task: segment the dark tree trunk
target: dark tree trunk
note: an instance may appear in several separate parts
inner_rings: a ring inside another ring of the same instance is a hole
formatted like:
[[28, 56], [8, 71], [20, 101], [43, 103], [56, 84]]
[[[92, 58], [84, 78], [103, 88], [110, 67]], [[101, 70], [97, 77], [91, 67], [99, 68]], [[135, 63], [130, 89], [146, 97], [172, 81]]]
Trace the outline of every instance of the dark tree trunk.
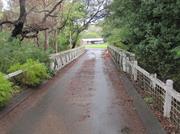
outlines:
[[79, 35], [81, 32], [82, 31], [78, 31], [77, 33], [76, 31], [74, 38], [73, 36], [72, 44], [72, 48], [75, 48], [76, 47]]
[[19, 0], [20, 8], [20, 15], [17, 21], [16, 21], [14, 26], [15, 26], [12, 32], [11, 38], [12, 37], [17, 37], [20, 33], [21, 35], [24, 25], [24, 24], [26, 20], [26, 0]]
[[36, 39], [35, 37], [37, 47], [40, 48], [39, 40], [39, 36], [37, 35]]
[[76, 42], [73, 42], [72, 45], [72, 49], [76, 47]]

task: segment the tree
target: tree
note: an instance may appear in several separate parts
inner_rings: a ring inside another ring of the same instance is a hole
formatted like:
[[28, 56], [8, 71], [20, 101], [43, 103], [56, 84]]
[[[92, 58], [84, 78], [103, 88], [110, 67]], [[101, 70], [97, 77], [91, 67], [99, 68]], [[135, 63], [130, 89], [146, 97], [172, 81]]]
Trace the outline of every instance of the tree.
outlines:
[[[69, 30], [69, 35], [72, 40], [72, 49], [76, 46], [80, 33], [86, 29], [90, 25], [88, 24], [94, 23], [98, 20], [102, 18], [106, 15], [106, 6], [109, 0], [74, 0], [70, 1], [62, 0], [39, 0], [41, 1], [31, 0], [31, 2], [25, 0], [12, 0], [10, 6], [9, 10], [5, 12], [4, 19], [1, 20], [0, 24], [1, 26], [5, 24], [7, 25], [11, 25], [11, 38], [20, 38], [20, 40], [24, 40], [26, 38], [36, 38], [37, 46], [39, 46], [39, 32], [44, 31], [45, 42], [44, 43], [44, 49], [47, 50], [49, 43], [49, 34], [52, 34], [55, 39], [60, 31], [64, 31], [63, 29]], [[12, 17], [6, 16], [7, 12], [10, 12]], [[57, 51], [57, 45], [55, 41], [54, 43]], [[17, 9], [21, 9], [18, 12]]]
[[[37, 37], [39, 32], [42, 31], [46, 31], [55, 27], [56, 25], [56, 21], [57, 15], [64, 0], [55, 1], [51, 0], [34, 1], [32, 0], [31, 3], [27, 3], [29, 2], [25, 0], [20, 0], [17, 2], [18, 1], [14, 0], [10, 9], [11, 11], [16, 10], [15, 6], [12, 5], [18, 5], [16, 4], [19, 2], [19, 7], [20, 7], [18, 19], [14, 21], [10, 20], [1, 21], [0, 25], [6, 24], [10, 24], [14, 26], [14, 28], [12, 31], [11, 37], [16, 38], [19, 36], [21, 37], [21, 41], [22, 40], [25, 38], [32, 38]], [[47, 44], [47, 43], [46, 41], [45, 48], [46, 50]], [[46, 34], [47, 36], [47, 31]], [[27, 10], [28, 8], [28, 12]]]
[[82, 17], [75, 17], [71, 19], [71, 20], [73, 24], [72, 37], [73, 37], [72, 42], [72, 48], [74, 48], [76, 46], [80, 33], [87, 29], [90, 24], [95, 23], [99, 20], [103, 18], [107, 15], [106, 8], [109, 2], [109, 0], [83, 0], [79, 2], [83, 3], [81, 5], [80, 12], [82, 12], [84, 13]]
[[180, 2], [177, 0], [145, 0], [147, 1], [141, 0], [114, 0], [109, 8], [110, 15], [106, 19], [104, 26], [104, 31], [106, 32], [105, 36], [110, 40], [115, 38], [116, 42], [114, 42], [116, 45], [121, 43], [127, 50], [134, 52], [137, 56], [141, 66], [146, 69], [151, 73], [157, 73], [159, 78], [163, 80], [170, 79], [174, 79], [177, 90], [180, 86], [179, 80], [180, 80], [179, 73], [180, 75], [180, 60], [178, 56], [178, 49], [180, 45], [180, 13]]

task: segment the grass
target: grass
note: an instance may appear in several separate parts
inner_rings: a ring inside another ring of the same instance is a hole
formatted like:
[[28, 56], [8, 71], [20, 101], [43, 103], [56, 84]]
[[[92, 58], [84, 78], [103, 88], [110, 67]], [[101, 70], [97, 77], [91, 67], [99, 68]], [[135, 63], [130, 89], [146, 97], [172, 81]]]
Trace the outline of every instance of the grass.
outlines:
[[86, 45], [86, 48], [99, 48], [104, 49], [102, 48], [107, 48], [107, 44], [105, 43], [103, 44], [98, 44]]

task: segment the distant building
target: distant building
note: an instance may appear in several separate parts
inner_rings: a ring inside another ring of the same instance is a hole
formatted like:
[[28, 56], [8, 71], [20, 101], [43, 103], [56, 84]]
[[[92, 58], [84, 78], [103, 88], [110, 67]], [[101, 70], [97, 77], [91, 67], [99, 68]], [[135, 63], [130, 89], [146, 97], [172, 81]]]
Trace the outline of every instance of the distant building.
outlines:
[[103, 44], [104, 43], [104, 39], [102, 38], [90, 38], [88, 39], [82, 39], [82, 44], [84, 45], [97, 44]]

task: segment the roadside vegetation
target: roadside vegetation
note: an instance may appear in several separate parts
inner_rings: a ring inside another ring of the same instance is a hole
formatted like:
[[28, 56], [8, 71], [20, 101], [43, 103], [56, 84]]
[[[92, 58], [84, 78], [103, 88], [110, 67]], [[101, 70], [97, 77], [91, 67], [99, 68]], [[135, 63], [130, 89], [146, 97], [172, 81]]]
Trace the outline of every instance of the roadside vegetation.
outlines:
[[138, 0], [134, 1], [130, 0], [114, 0], [108, 9], [110, 14], [106, 18], [103, 25], [104, 37], [107, 39], [109, 43], [127, 50], [132, 52], [136, 54], [139, 64], [149, 72], [152, 73], [156, 73], [160, 79], [164, 81], [168, 79], [172, 79], [175, 83], [174, 88], [180, 92], [180, 1], [178, 0], [170, 1], [172, 0]]
[[23, 72], [22, 75], [21, 75], [15, 79], [16, 81], [17, 82], [24, 85], [31, 86], [36, 86], [38, 85], [49, 77], [48, 70], [46, 66], [44, 65], [46, 64], [40, 63], [40, 62], [36, 60], [37, 61], [30, 59], [28, 59], [24, 64], [20, 64], [18, 63], [14, 65], [11, 66], [8, 71], [10, 73], [20, 70], [24, 71]]
[[[51, 77], [54, 73], [49, 67], [50, 63], [49, 55], [53, 53], [58, 53], [58, 52], [73, 48], [80, 45], [81, 33], [88, 28], [90, 24], [95, 22], [99, 19], [103, 18], [106, 14], [104, 9], [106, 2], [102, 0], [95, 1], [91, 0], [89, 2], [82, 0], [83, 1], [71, 0], [73, 1], [65, 0], [43, 0], [39, 1], [35, 0], [27, 1], [29, 0], [14, 0], [12, 1], [0, 1], [0, 107], [4, 107], [11, 98], [17, 93], [21, 91], [20, 87], [35, 87], [41, 84], [42, 82]], [[17, 76], [12, 79], [5, 79], [5, 74], [12, 73], [21, 69], [23, 73]], [[3, 2], [7, 2], [4, 6]]]
[[4, 76], [6, 75], [1, 73], [0, 74], [0, 108], [5, 106], [6, 104], [10, 99], [13, 91], [12, 84], [12, 83], [7, 80]]

